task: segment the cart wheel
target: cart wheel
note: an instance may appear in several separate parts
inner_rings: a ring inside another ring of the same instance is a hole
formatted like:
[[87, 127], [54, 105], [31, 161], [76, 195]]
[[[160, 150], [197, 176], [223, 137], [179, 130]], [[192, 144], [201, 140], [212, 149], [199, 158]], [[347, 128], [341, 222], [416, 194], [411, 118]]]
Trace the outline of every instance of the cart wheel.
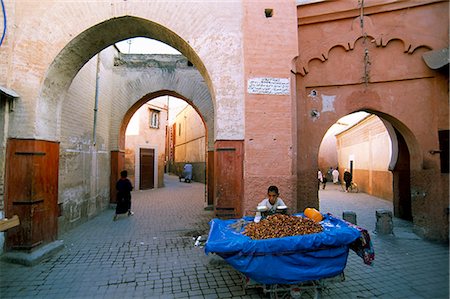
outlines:
[[277, 299], [279, 298], [276, 291], [272, 290], [271, 290], [269, 294], [270, 294], [270, 299]]
[[290, 297], [294, 299], [300, 299], [302, 297], [302, 293], [303, 293], [301, 289], [297, 287], [292, 287], [290, 291]]
[[185, 179], [185, 182], [190, 183], [190, 179]]
[[314, 299], [321, 299], [322, 297], [322, 288], [315, 288], [314, 291], [315, 291], [314, 294]]

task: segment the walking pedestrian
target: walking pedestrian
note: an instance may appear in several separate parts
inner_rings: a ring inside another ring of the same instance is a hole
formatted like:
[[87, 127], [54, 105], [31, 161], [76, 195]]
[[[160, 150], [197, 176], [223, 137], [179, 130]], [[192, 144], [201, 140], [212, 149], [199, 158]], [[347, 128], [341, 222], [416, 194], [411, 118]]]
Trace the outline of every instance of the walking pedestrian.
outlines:
[[339, 182], [339, 171], [337, 166], [336, 169], [335, 168], [332, 172], [333, 182], [333, 184], [338, 184]]
[[328, 179], [326, 180], [331, 182], [333, 178], [332, 177], [333, 168], [330, 166], [327, 172], [326, 178]]
[[320, 187], [323, 182], [323, 175], [320, 169], [318, 169], [317, 180], [318, 178], [318, 190], [320, 190]]
[[134, 189], [130, 181], [127, 177], [128, 174], [126, 170], [122, 170], [120, 174], [120, 179], [116, 182], [117, 198], [117, 202], [115, 214], [113, 220], [116, 221], [119, 214], [123, 214], [127, 213], [129, 217], [135, 214], [131, 210], [131, 191]]
[[327, 176], [323, 176], [322, 183], [322, 189], [324, 190], [326, 186], [327, 180], [328, 182]]
[[350, 187], [352, 180], [352, 175], [346, 168], [344, 171], [345, 190], [345, 192], [348, 192], [348, 188]]

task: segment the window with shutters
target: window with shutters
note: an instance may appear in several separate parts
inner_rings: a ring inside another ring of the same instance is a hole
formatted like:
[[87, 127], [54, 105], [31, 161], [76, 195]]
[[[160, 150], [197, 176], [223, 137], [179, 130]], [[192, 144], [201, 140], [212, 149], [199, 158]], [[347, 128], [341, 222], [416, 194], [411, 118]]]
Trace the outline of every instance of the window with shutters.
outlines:
[[149, 109], [150, 121], [150, 123], [149, 127], [152, 128], [158, 129], [159, 127], [159, 116], [160, 112], [157, 110], [153, 109]]

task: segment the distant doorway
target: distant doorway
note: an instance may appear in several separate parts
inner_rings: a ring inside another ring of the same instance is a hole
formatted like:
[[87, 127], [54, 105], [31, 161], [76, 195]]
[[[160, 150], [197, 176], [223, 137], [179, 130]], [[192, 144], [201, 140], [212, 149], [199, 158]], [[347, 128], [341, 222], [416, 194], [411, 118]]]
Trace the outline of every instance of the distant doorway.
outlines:
[[398, 157], [397, 162], [393, 171], [393, 184], [394, 196], [393, 200], [394, 208], [394, 215], [399, 218], [407, 220], [412, 221], [411, 193], [410, 176], [410, 155], [406, 141], [398, 130], [394, 130], [397, 137], [398, 145]]
[[155, 151], [154, 149], [140, 148], [140, 169], [139, 190], [151, 189], [155, 188], [154, 187], [154, 177], [155, 167], [154, 163]]

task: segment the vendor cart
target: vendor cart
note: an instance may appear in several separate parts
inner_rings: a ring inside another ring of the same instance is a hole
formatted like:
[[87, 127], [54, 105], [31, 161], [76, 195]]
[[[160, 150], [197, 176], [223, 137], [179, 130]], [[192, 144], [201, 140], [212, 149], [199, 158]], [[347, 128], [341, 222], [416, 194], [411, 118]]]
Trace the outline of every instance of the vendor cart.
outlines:
[[[253, 217], [245, 217], [241, 219], [232, 219], [226, 220], [214, 219], [210, 221], [210, 230], [205, 247], [205, 254], [213, 253], [218, 255], [224, 259], [234, 268], [241, 273], [244, 289], [251, 287], [260, 287], [273, 298], [301, 298], [302, 293], [309, 289], [314, 291], [314, 297], [318, 299], [327, 284], [344, 280], [344, 272], [351, 244], [361, 237], [360, 231], [348, 223], [329, 214], [325, 214], [320, 224], [324, 227], [322, 232], [313, 234], [258, 240], [253, 240], [242, 233], [246, 225], [253, 221]], [[294, 216], [303, 216], [301, 213]]]

